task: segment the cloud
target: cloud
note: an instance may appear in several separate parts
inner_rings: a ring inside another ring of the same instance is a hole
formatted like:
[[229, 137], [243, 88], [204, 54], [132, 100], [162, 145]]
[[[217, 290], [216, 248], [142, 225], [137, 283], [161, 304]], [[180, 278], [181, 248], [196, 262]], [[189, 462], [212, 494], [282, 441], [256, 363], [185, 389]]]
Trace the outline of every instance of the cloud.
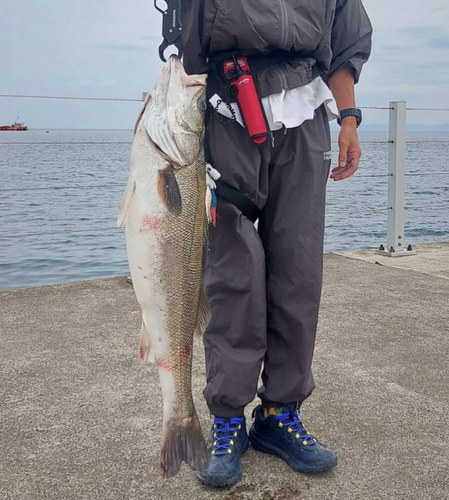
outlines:
[[110, 43], [108, 44], [88, 44], [89, 47], [99, 50], [104, 50], [124, 52], [144, 51], [148, 50], [148, 46], [134, 45], [114, 44]]
[[417, 25], [413, 26], [402, 27], [398, 28], [398, 35], [407, 35], [412, 37], [426, 38], [430, 36], [434, 36], [436, 34], [445, 32], [445, 27], [441, 25], [434, 25], [428, 26]]
[[[5, 2], [1, 0], [0, 32], [4, 40], [14, 40], [13, 44], [0, 43], [0, 93], [62, 95], [140, 98], [142, 92], [150, 89], [162, 66], [157, 49], [162, 41], [162, 15], [154, 9], [152, 0], [134, 0], [128, 3], [121, 0], [57, 0], [22, 0], [18, 2]], [[414, 107], [449, 107], [449, 26], [445, 24], [448, 0], [363, 0], [374, 27], [373, 55], [363, 71], [361, 81], [357, 87], [358, 104], [382, 106], [394, 99], [405, 99]], [[0, 120], [6, 123], [15, 119], [17, 113], [33, 127], [91, 127], [128, 128], [133, 121], [136, 110], [132, 104], [86, 103], [82, 105], [82, 114], [78, 102], [40, 102], [2, 99]], [[447, 123], [448, 117], [441, 113], [421, 116], [424, 123]], [[366, 112], [364, 122], [386, 123], [386, 114]]]
[[[416, 47], [424, 51], [426, 48], [433, 49], [449, 49], [449, 34], [446, 26], [436, 25], [434, 26], [429, 26], [425, 27], [421, 26], [413, 26], [401, 28], [398, 29], [398, 37], [402, 38], [403, 47]], [[401, 45], [395, 46], [400, 49]]]
[[143, 40], [149, 40], [151, 41], [158, 40], [162, 39], [162, 35], [157, 36], [155, 35], [147, 35], [140, 38]]
[[[441, 11], [446, 9], [446, 0], [429, 0], [425, 2], [418, 0], [407, 0], [406, 10], [402, 1], [393, 2], [386, 0], [363, 0], [374, 26], [373, 52], [370, 60], [364, 69], [360, 83], [357, 89], [358, 103], [369, 105], [385, 105], [392, 100], [406, 100], [411, 107], [449, 108], [449, 95], [447, 91], [449, 80], [449, 51], [445, 44], [449, 37], [449, 28], [445, 23]], [[424, 123], [447, 123], [449, 115], [442, 113], [429, 113], [415, 114]], [[374, 112], [365, 114], [365, 122], [386, 123], [386, 116]]]
[[427, 47], [433, 49], [449, 49], [449, 37], [445, 38], [439, 38], [431, 39], [427, 41]]

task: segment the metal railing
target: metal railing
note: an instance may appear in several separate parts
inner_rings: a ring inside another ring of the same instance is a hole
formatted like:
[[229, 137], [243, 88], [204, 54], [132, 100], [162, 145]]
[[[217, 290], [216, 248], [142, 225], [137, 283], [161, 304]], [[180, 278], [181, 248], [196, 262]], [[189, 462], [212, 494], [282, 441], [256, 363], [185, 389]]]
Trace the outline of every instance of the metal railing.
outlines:
[[388, 203], [387, 240], [387, 250], [380, 249], [379, 251], [388, 255], [408, 255], [415, 253], [411, 246], [405, 247], [404, 233], [405, 217], [405, 178], [406, 156], [406, 123], [407, 105], [405, 101], [390, 102], [389, 132]]
[[[416, 206], [406, 206], [405, 197], [406, 176], [421, 176], [447, 174], [447, 172], [438, 172], [406, 173], [406, 163], [407, 141], [406, 137], [407, 117], [407, 110], [414, 111], [449, 111], [449, 109], [415, 108], [407, 108], [407, 101], [390, 101], [389, 114], [389, 155], [388, 178], [388, 212], [386, 249], [383, 244], [379, 249], [379, 254], [395, 257], [417, 254], [412, 246], [406, 243], [404, 232], [405, 226], [405, 210], [410, 209], [427, 208]], [[449, 207], [449, 204], [444, 204], [440, 207]]]
[[[404, 232], [405, 226], [405, 214], [407, 210], [429, 208], [425, 206], [406, 206], [405, 199], [405, 192], [406, 176], [447, 175], [449, 172], [438, 172], [406, 173], [406, 152], [408, 143], [423, 142], [440, 142], [449, 143], [449, 141], [406, 141], [407, 111], [438, 111], [449, 112], [447, 108], [407, 108], [407, 101], [392, 101], [388, 107], [376, 106], [361, 106], [362, 109], [389, 111], [389, 133], [388, 140], [366, 141], [361, 141], [361, 144], [388, 144], [389, 150], [388, 172], [384, 174], [360, 174], [356, 177], [387, 177], [388, 187], [388, 205], [383, 207], [366, 208], [367, 211], [387, 211], [387, 236], [385, 245], [380, 246], [379, 253], [390, 256], [397, 256], [412, 255], [416, 252], [407, 244]], [[0, 94], [0, 98], [77, 100], [88, 101], [137, 102], [145, 101], [146, 95], [145, 91], [140, 99], [97, 97], [91, 97], [4, 94]], [[39, 142], [25, 141], [13, 142], [0, 142], [1, 146], [52, 145], [117, 145], [122, 144], [130, 145], [131, 141], [43, 141]], [[1, 188], [0, 192], [86, 189], [117, 186], [122, 186], [122, 183], [110, 182], [103, 184], [86, 184], [66, 186], [34, 186], [11, 188]], [[18, 235], [0, 234], [0, 238], [37, 236], [41, 234], [80, 233], [95, 231], [112, 231], [114, 227], [95, 227], [97, 228], [75, 229], [30, 232]], [[438, 205], [442, 208], [449, 208], [449, 204]]]

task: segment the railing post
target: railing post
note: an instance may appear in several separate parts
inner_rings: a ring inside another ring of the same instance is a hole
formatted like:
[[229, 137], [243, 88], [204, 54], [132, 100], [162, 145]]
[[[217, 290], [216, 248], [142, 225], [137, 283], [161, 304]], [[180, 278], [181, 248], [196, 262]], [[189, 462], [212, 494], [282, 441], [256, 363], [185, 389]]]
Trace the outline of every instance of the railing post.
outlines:
[[378, 251], [383, 255], [395, 257], [415, 254], [411, 247], [406, 247], [404, 239], [405, 205], [405, 179], [406, 157], [406, 141], [407, 105], [406, 101], [396, 101], [390, 102], [389, 125], [389, 151], [388, 206], [387, 241], [386, 250], [382, 246]]

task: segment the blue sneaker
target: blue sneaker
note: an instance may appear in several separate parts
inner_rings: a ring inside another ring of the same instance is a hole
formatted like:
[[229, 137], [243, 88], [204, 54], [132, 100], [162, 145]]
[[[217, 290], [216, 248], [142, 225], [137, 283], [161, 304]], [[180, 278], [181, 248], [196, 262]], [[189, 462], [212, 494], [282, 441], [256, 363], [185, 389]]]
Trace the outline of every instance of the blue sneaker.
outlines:
[[265, 417], [262, 405], [256, 407], [253, 413], [255, 419], [249, 433], [250, 442], [255, 450], [275, 455], [283, 459], [294, 469], [303, 473], [315, 473], [328, 471], [337, 464], [337, 455], [308, 433], [299, 417], [299, 413], [294, 404], [285, 404], [282, 409], [282, 413]]
[[246, 421], [244, 417], [222, 418], [215, 417], [207, 443], [207, 448], [211, 455], [210, 463], [207, 469], [196, 473], [198, 480], [204, 484], [215, 487], [225, 487], [230, 486], [238, 482], [242, 476], [242, 472], [240, 464], [241, 455], [248, 449], [249, 443], [246, 427]]

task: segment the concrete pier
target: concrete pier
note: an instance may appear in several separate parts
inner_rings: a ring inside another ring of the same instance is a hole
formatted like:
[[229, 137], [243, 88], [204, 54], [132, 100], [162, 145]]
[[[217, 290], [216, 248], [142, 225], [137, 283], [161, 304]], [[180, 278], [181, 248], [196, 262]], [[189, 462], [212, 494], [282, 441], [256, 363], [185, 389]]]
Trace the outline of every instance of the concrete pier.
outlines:
[[[426, 274], [425, 263], [412, 265], [412, 257], [391, 260], [387, 266], [365, 261], [371, 255], [327, 255], [325, 259], [325, 283], [314, 367], [317, 388], [302, 410], [303, 419], [311, 432], [339, 453], [339, 466], [330, 473], [315, 477], [297, 474], [279, 459], [250, 450], [243, 457], [243, 481], [231, 489], [219, 491], [200, 486], [186, 465], [175, 479], [164, 481], [159, 474], [161, 416], [161, 397], [156, 367], [138, 363], [139, 312], [130, 283], [121, 278], [0, 292], [0, 499], [107, 500], [171, 500], [175, 499], [272, 500], [314, 499], [369, 500], [446, 500], [449, 493], [449, 245], [441, 245], [437, 272]], [[205, 377], [201, 342], [196, 343], [194, 363], [194, 397], [205, 435], [211, 423], [201, 394]], [[248, 426], [256, 400], [247, 412]], [[409, 266], [402, 270], [389, 264]]]

